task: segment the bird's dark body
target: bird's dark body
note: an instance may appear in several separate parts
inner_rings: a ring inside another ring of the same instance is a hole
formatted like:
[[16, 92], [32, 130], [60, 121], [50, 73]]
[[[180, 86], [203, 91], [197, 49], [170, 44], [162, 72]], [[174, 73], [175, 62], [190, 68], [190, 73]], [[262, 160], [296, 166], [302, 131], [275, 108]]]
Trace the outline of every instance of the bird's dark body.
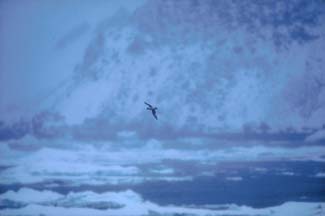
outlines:
[[148, 107], [146, 109], [151, 111], [155, 119], [158, 120], [157, 114], [156, 111], [158, 108], [156, 107], [154, 107], [148, 103], [144, 102]]

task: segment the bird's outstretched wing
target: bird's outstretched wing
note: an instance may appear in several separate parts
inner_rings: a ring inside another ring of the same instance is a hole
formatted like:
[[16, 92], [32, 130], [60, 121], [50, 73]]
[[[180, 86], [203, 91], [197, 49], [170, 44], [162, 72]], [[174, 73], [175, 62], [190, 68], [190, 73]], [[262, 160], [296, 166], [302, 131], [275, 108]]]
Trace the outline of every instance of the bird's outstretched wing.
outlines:
[[158, 118], [156, 114], [156, 112], [152, 112], [153, 115], [156, 120], [158, 120]]
[[144, 103], [150, 107], [151, 109], [152, 107], [152, 105], [148, 104], [150, 103], [145, 102]]

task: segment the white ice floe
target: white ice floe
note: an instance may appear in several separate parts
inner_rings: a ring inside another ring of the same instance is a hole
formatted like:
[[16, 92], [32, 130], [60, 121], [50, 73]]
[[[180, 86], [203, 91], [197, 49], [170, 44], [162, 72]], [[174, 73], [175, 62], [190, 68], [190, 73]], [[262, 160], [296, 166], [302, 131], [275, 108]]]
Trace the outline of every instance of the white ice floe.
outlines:
[[[156, 179], [169, 181], [188, 180], [192, 178], [185, 176], [175, 176], [173, 169], [166, 167], [153, 170], [154, 175], [146, 176], [138, 167], [139, 164], [162, 161], [164, 159], [181, 157], [183, 153], [174, 150], [160, 152], [156, 149], [148, 150], [144, 153], [139, 150], [133, 151], [121, 150], [123, 151], [102, 151], [91, 148], [87, 148], [76, 150], [60, 149], [48, 148], [44, 148], [34, 152], [28, 152], [24, 156], [18, 157], [14, 160], [4, 164], [10, 164], [11, 166], [3, 170], [0, 174], [0, 184], [23, 183], [33, 183], [56, 180], [61, 180], [73, 185], [88, 184], [94, 185], [103, 184], [139, 183], [146, 180], [152, 180]], [[200, 157], [198, 155], [189, 158]], [[143, 154], [143, 158], [138, 156]]]
[[236, 177], [226, 177], [226, 180], [231, 181], [242, 181], [243, 179], [243, 178], [239, 176], [234, 176]]
[[288, 176], [292, 176], [297, 175], [293, 172], [286, 171], [279, 173], [282, 175]]
[[165, 175], [169, 175], [174, 174], [174, 169], [170, 168], [163, 168], [161, 169], [152, 169], [151, 172], [158, 174]]
[[139, 169], [134, 166], [128, 166], [113, 164], [95, 163], [94, 161], [90, 161], [90, 157], [84, 156], [86, 152], [76, 152], [65, 150], [51, 149], [45, 148], [25, 157], [16, 159], [16, 165], [5, 170], [1, 174], [0, 183], [6, 184], [11, 182], [22, 183], [33, 183], [41, 181], [56, 179], [63, 180], [68, 180], [80, 182], [89, 180], [89, 182], [94, 181], [100, 181], [105, 182], [106, 179], [111, 179], [115, 181], [118, 181], [126, 177], [135, 175], [139, 173]]
[[262, 173], [264, 173], [268, 171], [268, 169], [263, 167], [258, 167], [254, 168], [254, 171]]
[[44, 202], [50, 201], [62, 198], [64, 196], [59, 194], [58, 193], [46, 190], [44, 191], [38, 191], [33, 189], [27, 188], [23, 188], [18, 191], [19, 192], [9, 191], [0, 195], [1, 200], [2, 199], [6, 199], [19, 202], [31, 203]]
[[25, 215], [38, 216], [40, 215], [55, 216], [59, 215], [64, 216], [79, 215], [77, 216], [90, 215], [94, 216], [109, 215], [123, 216], [144, 215], [170, 215], [179, 214], [196, 216], [194, 215], [227, 216], [241, 215], [254, 216], [260, 215], [267, 216], [286, 216], [290, 215], [301, 216], [314, 216], [324, 214], [325, 203], [288, 202], [279, 206], [257, 209], [246, 206], [238, 206], [233, 204], [225, 205], [206, 205], [198, 206], [194, 205], [188, 206], [161, 206], [145, 200], [138, 194], [130, 190], [119, 192], [114, 192], [96, 193], [88, 191], [82, 192], [72, 192], [66, 195], [62, 195], [51, 191], [38, 191], [31, 189], [23, 188], [16, 192], [10, 191], [5, 193], [0, 196], [0, 201], [5, 199], [15, 202], [22, 202], [26, 204], [22, 207], [18, 208], [7, 208], [0, 210], [0, 215], [12, 216]]
[[139, 183], [148, 180], [164, 180], [168, 181], [181, 180], [189, 180], [194, 176], [179, 176], [173, 167], [163, 166], [158, 169], [154, 167], [149, 170], [153, 175], [148, 175], [147, 171], [140, 169], [143, 164], [163, 163], [164, 160], [171, 160], [194, 161], [205, 164], [214, 164], [219, 161], [246, 160], [263, 160], [261, 156], [271, 152], [274, 160], [286, 158], [296, 158], [296, 160], [320, 160], [325, 148], [321, 147], [306, 147], [290, 149], [259, 147], [237, 147], [228, 152], [223, 150], [189, 150], [165, 149], [158, 145], [154, 147], [148, 146], [136, 149], [125, 149], [115, 150], [96, 148], [90, 145], [77, 149], [59, 149], [46, 147], [33, 152], [25, 152], [22, 154], [3, 145], [1, 148], [5, 151], [4, 157], [0, 159], [0, 165], [7, 167], [0, 172], [0, 184], [49, 182], [53, 180], [61, 180], [75, 185], [86, 184], [104, 184]]
[[325, 178], [325, 173], [323, 172], [319, 172], [321, 173], [317, 173], [315, 176], [315, 177], [320, 178]]

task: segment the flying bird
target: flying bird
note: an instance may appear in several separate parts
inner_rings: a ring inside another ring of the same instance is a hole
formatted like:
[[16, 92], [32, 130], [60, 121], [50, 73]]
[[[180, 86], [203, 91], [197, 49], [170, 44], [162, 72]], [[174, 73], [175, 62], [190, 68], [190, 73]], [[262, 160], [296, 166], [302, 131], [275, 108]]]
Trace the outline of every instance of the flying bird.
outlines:
[[146, 109], [151, 111], [152, 113], [152, 114], [156, 120], [158, 120], [157, 113], [156, 115], [156, 111], [158, 108], [157, 107], [153, 107], [153, 106], [146, 102], [144, 102], [148, 107]]

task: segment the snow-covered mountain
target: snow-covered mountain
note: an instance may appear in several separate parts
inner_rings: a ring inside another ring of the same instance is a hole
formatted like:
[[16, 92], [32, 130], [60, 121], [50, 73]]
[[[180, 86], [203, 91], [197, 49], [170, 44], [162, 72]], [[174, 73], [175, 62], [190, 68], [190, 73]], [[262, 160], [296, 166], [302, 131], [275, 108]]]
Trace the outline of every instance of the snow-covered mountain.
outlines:
[[[144, 116], [143, 101], [147, 100], [158, 105], [162, 124], [178, 128], [203, 128], [210, 131], [221, 130], [239, 130], [246, 123], [259, 124], [266, 121], [272, 128], [279, 128], [308, 126], [317, 127], [324, 123], [320, 117], [324, 115], [324, 74], [321, 69], [324, 62], [321, 52], [325, 47], [323, 26], [318, 24], [321, 18], [318, 6], [313, 3], [307, 4], [308, 12], [300, 9], [302, 0], [290, 3], [300, 10], [295, 12], [285, 1], [270, 4], [229, 2], [225, 1], [196, 3], [188, 1], [182, 3], [166, 1], [152, 2], [148, 1], [134, 11], [118, 10], [115, 15], [95, 25], [84, 44], [86, 45], [82, 52], [82, 56], [74, 68], [73, 77], [46, 100], [45, 108], [50, 105], [65, 117], [68, 124], [82, 124], [84, 120], [107, 121], [113, 127], [131, 127], [149, 119]], [[286, 13], [298, 13], [290, 22], [284, 21]], [[313, 13], [313, 17], [308, 20], [303, 19], [304, 13]], [[249, 16], [256, 16], [253, 21]]]

